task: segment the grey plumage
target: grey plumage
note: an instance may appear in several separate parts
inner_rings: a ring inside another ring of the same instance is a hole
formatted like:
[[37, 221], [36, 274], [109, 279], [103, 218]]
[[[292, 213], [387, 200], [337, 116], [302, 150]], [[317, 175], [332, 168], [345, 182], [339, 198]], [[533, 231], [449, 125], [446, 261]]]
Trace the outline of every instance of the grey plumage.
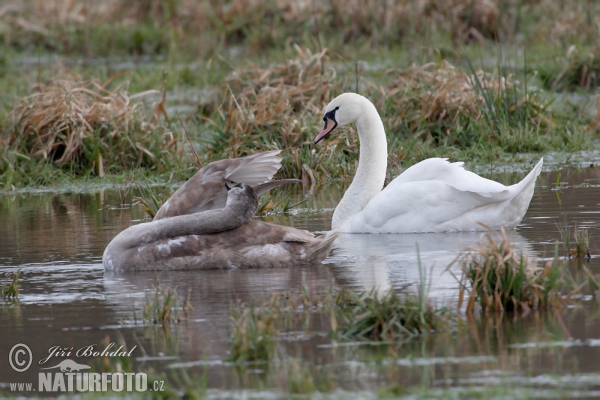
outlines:
[[[210, 192], [222, 197], [221, 188], [226, 194], [225, 201], [204, 196], [198, 202], [194, 202], [189, 188], [179, 193], [173, 206], [159, 218], [151, 222], [134, 225], [117, 235], [106, 248], [103, 257], [103, 264], [106, 270], [126, 271], [170, 269], [205, 269], [228, 268], [277, 267], [322, 261], [328, 254], [339, 232], [331, 232], [317, 238], [309, 232], [289, 227], [271, 224], [252, 219], [258, 207], [258, 196], [248, 183], [227, 191], [223, 182], [220, 188], [216, 187], [218, 179], [212, 179], [208, 185]], [[218, 169], [211, 163], [201, 170], [203, 176], [219, 176]], [[259, 191], [265, 191], [278, 185], [274, 181], [255, 184]], [[265, 163], [265, 158], [272, 161], [274, 152], [268, 152], [267, 157], [255, 157]], [[232, 168], [233, 163], [221, 163], [234, 160], [220, 160], [218, 165]], [[245, 177], [255, 177], [253, 182], [262, 179], [245, 170]], [[222, 172], [221, 177], [232, 176]], [[190, 212], [199, 208], [206, 210]], [[201, 189], [191, 191], [201, 193]], [[222, 208], [214, 208], [221, 203]], [[202, 182], [201, 178], [194, 183]]]

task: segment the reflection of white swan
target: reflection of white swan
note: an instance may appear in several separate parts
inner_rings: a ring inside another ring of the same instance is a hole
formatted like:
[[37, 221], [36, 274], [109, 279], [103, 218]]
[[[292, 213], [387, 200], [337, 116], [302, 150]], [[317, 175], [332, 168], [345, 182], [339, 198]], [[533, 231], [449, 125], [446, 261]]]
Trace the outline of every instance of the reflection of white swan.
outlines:
[[[393, 287], [397, 289], [410, 285], [418, 285], [420, 281], [419, 258], [422, 267], [427, 275], [427, 284], [431, 280], [430, 296], [439, 299], [457, 297], [458, 282], [446, 268], [465, 248], [476, 248], [479, 241], [485, 234], [476, 232], [458, 232], [456, 233], [434, 233], [394, 235], [369, 235], [341, 234], [336, 241], [333, 253], [325, 262], [332, 267], [338, 283], [355, 287], [359, 290], [385, 290]], [[507, 233], [516, 249], [527, 255], [531, 253], [531, 244], [520, 234], [514, 231]], [[454, 266], [452, 270], [456, 276], [460, 278], [460, 268]]]
[[382, 191], [387, 169], [387, 143], [383, 123], [374, 105], [365, 97], [352, 93], [346, 93], [337, 97], [326, 107], [324, 119], [325, 127], [315, 139], [315, 143], [326, 137], [338, 126], [355, 123], [360, 140], [360, 154], [358, 167], [353, 181], [335, 210], [332, 221], [332, 228], [349, 233], [394, 233], [477, 231], [502, 228], [512, 229], [520, 222], [526, 212], [533, 194], [536, 178], [540, 174], [542, 159], [521, 182], [508, 187], [465, 170], [462, 163], [452, 163], [440, 158], [430, 158], [411, 167], [395, 179]]

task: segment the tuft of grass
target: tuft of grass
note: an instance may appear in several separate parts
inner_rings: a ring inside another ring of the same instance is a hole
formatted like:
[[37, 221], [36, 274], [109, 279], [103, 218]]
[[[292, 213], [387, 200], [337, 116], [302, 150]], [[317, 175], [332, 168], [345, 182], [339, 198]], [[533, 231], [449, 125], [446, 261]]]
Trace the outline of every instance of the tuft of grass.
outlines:
[[398, 294], [394, 289], [385, 293], [369, 292], [357, 293], [351, 290], [345, 289], [336, 298], [333, 316], [337, 335], [342, 338], [353, 338], [388, 341], [393, 342], [399, 338], [412, 337], [427, 333], [453, 329], [452, 318], [448, 309], [444, 308], [435, 308], [427, 298], [418, 294]]
[[148, 91], [132, 95], [127, 92], [128, 81], [123, 82], [112, 89], [108, 89], [116, 75], [101, 84], [94, 80], [85, 80], [74, 74], [68, 73], [59, 78], [35, 86], [31, 94], [24, 97], [13, 109], [8, 118], [11, 128], [3, 130], [4, 140], [13, 153], [13, 160], [17, 162], [42, 159], [76, 174], [92, 174], [102, 177], [106, 172], [118, 170], [119, 165], [122, 169], [134, 169], [138, 166], [163, 170], [174, 155], [184, 155], [175, 135], [160, 124], [148, 122], [142, 103], [133, 101], [158, 91]]
[[243, 362], [268, 361], [274, 357], [276, 350], [275, 342], [274, 338], [279, 335], [279, 331], [276, 327], [278, 316], [276, 313], [270, 312], [252, 307], [244, 308], [239, 304], [231, 310], [231, 320], [233, 324], [233, 332], [231, 340], [230, 351], [231, 355], [228, 361]]
[[287, 383], [288, 381], [288, 392], [295, 394], [307, 394], [314, 393], [317, 389], [315, 382], [315, 378], [311, 367], [297, 360], [290, 360], [290, 364], [287, 370], [288, 376]]
[[[476, 71], [469, 63], [471, 73], [466, 73], [445, 60], [438, 63], [428, 63], [424, 65], [414, 65], [406, 69], [394, 73], [397, 77], [383, 87], [385, 91], [385, 97], [379, 101], [378, 108], [383, 111], [384, 122], [392, 136], [401, 135], [403, 131], [439, 146], [451, 146], [466, 148], [478, 143], [484, 143], [490, 146], [495, 145], [503, 149], [507, 147], [506, 138], [500, 131], [510, 133], [527, 128], [535, 131], [541, 125], [554, 123], [545, 106], [541, 104], [535, 91], [520, 83], [510, 74], [501, 74], [497, 76], [480, 70]], [[490, 131], [498, 131], [492, 138]]]
[[188, 319], [190, 309], [193, 309], [190, 300], [191, 290], [189, 290], [185, 298], [180, 298], [176, 288], [162, 287], [158, 284], [154, 287], [154, 295], [150, 296], [146, 292], [146, 304], [144, 305], [142, 319], [145, 322], [156, 324], [179, 323]]
[[[214, 135], [214, 140], [207, 145], [210, 151], [221, 154], [223, 158], [233, 158], [245, 155], [250, 148], [262, 151], [277, 149], [287, 149], [280, 173], [282, 177], [295, 177], [300, 175], [304, 163], [315, 171], [321, 159], [330, 151], [323, 147], [315, 149], [312, 144], [315, 134], [314, 121], [318, 120], [324, 106], [330, 100], [339, 92], [339, 86], [334, 85], [336, 75], [335, 70], [326, 67], [329, 57], [326, 49], [316, 54], [305, 48], [296, 47], [297, 56], [282, 63], [273, 63], [266, 67], [252, 65], [234, 70], [219, 87], [213, 101], [202, 109], [198, 117]], [[311, 153], [317, 150], [317, 157]]]
[[143, 186], [137, 183], [136, 185], [140, 195], [133, 197], [133, 206], [141, 205], [146, 213], [147, 213], [152, 220], [162, 205], [167, 201], [168, 198], [169, 197], [163, 194], [162, 196], [156, 195], [154, 191], [148, 186]]
[[14, 301], [18, 301], [19, 294], [20, 288], [20, 278], [21, 270], [19, 269], [18, 271], [12, 274], [12, 281], [10, 277], [11, 274], [7, 274], [5, 281], [2, 286], [0, 290], [0, 297], [5, 300]]
[[291, 194], [287, 191], [283, 191], [276, 189], [268, 196], [263, 196], [261, 197], [256, 215], [263, 216], [275, 213], [286, 213], [304, 203], [308, 200], [306, 199], [299, 201], [301, 202], [292, 203]]
[[580, 260], [584, 258], [590, 259], [591, 257], [589, 250], [589, 235], [587, 229], [580, 229], [576, 226], [573, 227], [573, 235], [571, 236], [569, 227], [559, 228], [559, 230], [566, 252], [566, 257], [569, 258], [573, 257]]
[[393, 383], [393, 384], [386, 386], [382, 388], [377, 391], [377, 398], [397, 398], [411, 394], [407, 387], [399, 383]]
[[495, 239], [491, 234], [486, 234], [484, 238], [479, 244], [479, 248], [467, 251], [456, 260], [462, 267], [462, 278], [460, 279], [459, 308], [461, 307], [465, 297], [465, 292], [469, 291], [466, 308], [466, 312], [474, 312], [477, 303], [483, 311], [526, 311], [532, 309], [559, 307], [564, 305], [571, 289], [575, 292], [579, 290], [568, 273], [566, 263], [561, 263], [557, 257], [546, 263], [543, 267], [539, 267], [516, 249], [504, 230], [500, 231]]

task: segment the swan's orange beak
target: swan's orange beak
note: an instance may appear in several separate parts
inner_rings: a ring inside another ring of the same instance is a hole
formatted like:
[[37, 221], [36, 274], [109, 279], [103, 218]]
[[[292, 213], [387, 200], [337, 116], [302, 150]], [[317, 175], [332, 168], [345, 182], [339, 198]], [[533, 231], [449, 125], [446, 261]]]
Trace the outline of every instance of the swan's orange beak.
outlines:
[[336, 128], [338, 124], [335, 120], [329, 118], [325, 118], [325, 124], [324, 129], [320, 131], [320, 132], [314, 140], [314, 144], [316, 144], [323, 139], [328, 135]]

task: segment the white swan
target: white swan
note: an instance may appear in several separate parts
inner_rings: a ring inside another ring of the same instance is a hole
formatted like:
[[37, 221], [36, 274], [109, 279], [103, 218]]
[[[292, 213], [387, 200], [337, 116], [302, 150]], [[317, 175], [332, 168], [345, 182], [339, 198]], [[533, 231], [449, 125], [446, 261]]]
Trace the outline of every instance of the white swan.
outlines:
[[481, 177], [464, 169], [462, 162], [451, 163], [441, 158], [427, 159], [409, 168], [396, 178], [383, 190], [387, 166], [387, 142], [383, 123], [374, 105], [365, 97], [352, 93], [343, 93], [327, 105], [324, 116], [325, 126], [314, 140], [315, 144], [330, 134], [337, 127], [355, 122], [360, 140], [359, 164], [353, 181], [335, 210], [332, 221], [332, 228], [348, 233], [390, 233], [480, 231], [490, 228], [496, 230], [501, 228], [512, 229], [521, 221], [527, 210], [534, 191], [535, 182], [543, 163], [542, 158], [529, 174], [519, 183], [509, 186]]

